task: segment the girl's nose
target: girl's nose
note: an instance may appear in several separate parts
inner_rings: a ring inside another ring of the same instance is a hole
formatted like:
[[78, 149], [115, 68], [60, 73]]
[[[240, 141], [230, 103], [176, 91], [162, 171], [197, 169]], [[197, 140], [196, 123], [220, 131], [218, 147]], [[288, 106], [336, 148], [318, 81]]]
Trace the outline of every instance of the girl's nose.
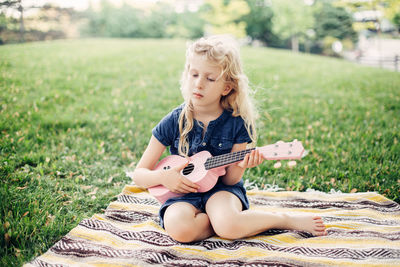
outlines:
[[201, 89], [203, 88], [203, 79], [199, 77], [198, 76], [198, 80], [197, 78], [195, 83], [196, 87], [196, 88]]

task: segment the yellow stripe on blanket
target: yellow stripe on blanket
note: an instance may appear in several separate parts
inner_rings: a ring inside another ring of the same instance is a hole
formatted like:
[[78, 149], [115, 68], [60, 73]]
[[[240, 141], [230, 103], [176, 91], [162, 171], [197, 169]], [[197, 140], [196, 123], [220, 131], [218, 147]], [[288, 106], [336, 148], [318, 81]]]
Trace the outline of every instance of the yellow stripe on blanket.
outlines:
[[129, 184], [123, 190], [116, 201], [112, 202], [103, 214], [96, 214], [92, 218], [83, 220], [65, 236], [50, 248], [47, 252], [28, 263], [24, 266], [146, 266], [150, 265], [203, 266], [262, 266], [266, 265], [287, 266], [400, 266], [400, 205], [374, 192], [347, 194], [329, 194], [318, 192], [269, 192], [256, 190], [248, 192], [251, 209], [275, 212], [287, 212], [312, 213], [321, 216], [327, 226], [328, 236], [314, 237], [305, 232], [273, 229], [253, 237], [231, 241], [216, 237], [188, 244], [182, 244], [174, 240], [159, 226], [158, 211], [160, 204], [145, 189]]

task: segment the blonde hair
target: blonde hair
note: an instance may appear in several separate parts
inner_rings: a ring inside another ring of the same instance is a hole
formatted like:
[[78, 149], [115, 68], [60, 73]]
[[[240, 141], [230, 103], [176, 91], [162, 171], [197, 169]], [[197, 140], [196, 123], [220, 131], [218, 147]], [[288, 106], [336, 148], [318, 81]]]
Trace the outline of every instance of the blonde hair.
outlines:
[[189, 142], [188, 137], [189, 133], [193, 128], [194, 123], [193, 114], [193, 106], [190, 95], [186, 94], [187, 84], [190, 66], [190, 59], [193, 54], [205, 56], [209, 60], [214, 62], [223, 69], [220, 77], [225, 77], [225, 82], [230, 84], [232, 89], [226, 96], [222, 96], [220, 102], [222, 108], [231, 111], [234, 117], [240, 116], [244, 120], [245, 126], [253, 144], [256, 144], [256, 132], [255, 125], [256, 111], [249, 94], [248, 78], [243, 72], [238, 46], [235, 40], [229, 36], [225, 35], [215, 35], [200, 39], [188, 46], [186, 53], [186, 61], [184, 70], [181, 77], [181, 91], [185, 100], [185, 104], [179, 118], [179, 127], [180, 135], [178, 151], [180, 155], [188, 155], [189, 151]]

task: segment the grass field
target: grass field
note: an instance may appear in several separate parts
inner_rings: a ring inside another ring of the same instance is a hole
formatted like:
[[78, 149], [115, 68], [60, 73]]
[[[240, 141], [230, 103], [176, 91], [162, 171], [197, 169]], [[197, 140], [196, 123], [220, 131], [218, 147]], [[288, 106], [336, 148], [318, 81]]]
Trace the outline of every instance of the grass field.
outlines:
[[[151, 135], [151, 130], [163, 116], [182, 101], [178, 87], [184, 60], [185, 42], [174, 40], [91, 40], [60, 41], [0, 46], [0, 166], [1, 266], [20, 265], [45, 251], [83, 219], [103, 211], [129, 181], [124, 172], [133, 170]], [[259, 186], [276, 185], [287, 190], [305, 190], [309, 188], [328, 192], [332, 189], [344, 192], [376, 191], [400, 203], [400, 73], [359, 66], [336, 59], [299, 54], [273, 49], [243, 47], [242, 54], [246, 72], [252, 84], [260, 115], [258, 122], [259, 139], [258, 146], [273, 143], [279, 140], [290, 141], [296, 138], [302, 141], [309, 154], [292, 169], [284, 165], [278, 169], [273, 169], [273, 161], [246, 171], [245, 176]]]

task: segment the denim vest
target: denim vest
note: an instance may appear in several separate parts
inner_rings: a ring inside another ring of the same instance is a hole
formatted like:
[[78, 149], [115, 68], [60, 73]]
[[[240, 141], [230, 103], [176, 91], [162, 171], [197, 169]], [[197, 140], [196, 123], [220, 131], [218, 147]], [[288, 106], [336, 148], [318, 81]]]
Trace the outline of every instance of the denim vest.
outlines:
[[[244, 120], [240, 117], [233, 117], [231, 111], [225, 110], [217, 119], [210, 121], [203, 138], [203, 126], [202, 122], [195, 120], [193, 128], [188, 136], [189, 140], [189, 156], [190, 156], [204, 150], [209, 151], [214, 156], [231, 152], [231, 150], [234, 144], [247, 143], [251, 142], [251, 140], [244, 124]], [[180, 133], [179, 132], [179, 116], [183, 109], [183, 105], [180, 105], [168, 114], [153, 128], [152, 132], [153, 136], [165, 146], [169, 148], [172, 155], [178, 155], [178, 149]]]

